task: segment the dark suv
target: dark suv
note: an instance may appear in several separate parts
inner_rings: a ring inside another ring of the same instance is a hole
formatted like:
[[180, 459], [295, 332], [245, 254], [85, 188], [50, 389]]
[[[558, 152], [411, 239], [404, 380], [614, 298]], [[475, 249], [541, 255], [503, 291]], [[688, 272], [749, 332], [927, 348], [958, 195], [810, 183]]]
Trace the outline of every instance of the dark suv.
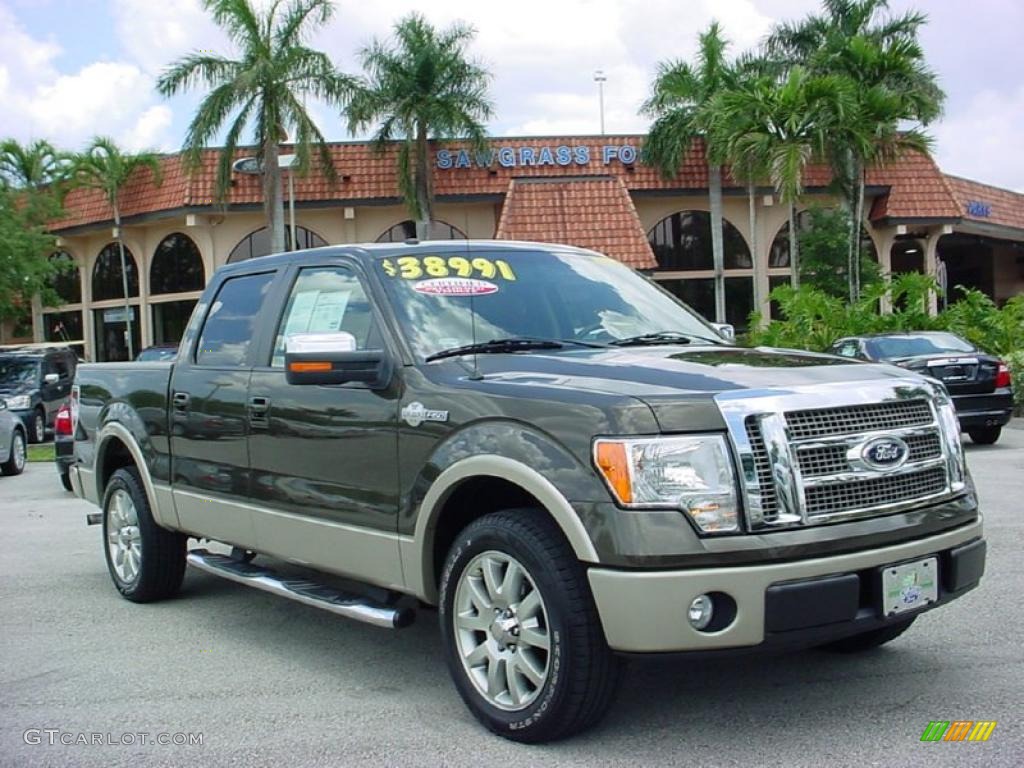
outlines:
[[23, 422], [30, 442], [37, 443], [45, 439], [47, 427], [52, 427], [56, 414], [60, 407], [69, 397], [78, 359], [69, 347], [25, 347], [0, 350], [0, 398], [5, 400], [10, 411]]

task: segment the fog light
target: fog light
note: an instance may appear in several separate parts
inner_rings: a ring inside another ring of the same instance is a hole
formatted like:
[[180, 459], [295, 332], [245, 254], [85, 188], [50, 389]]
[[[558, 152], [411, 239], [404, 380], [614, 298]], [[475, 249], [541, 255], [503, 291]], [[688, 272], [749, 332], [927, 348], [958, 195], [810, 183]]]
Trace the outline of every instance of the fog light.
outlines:
[[688, 610], [688, 618], [691, 625], [698, 630], [704, 630], [710, 623], [713, 616], [713, 602], [710, 596], [703, 594], [693, 599]]

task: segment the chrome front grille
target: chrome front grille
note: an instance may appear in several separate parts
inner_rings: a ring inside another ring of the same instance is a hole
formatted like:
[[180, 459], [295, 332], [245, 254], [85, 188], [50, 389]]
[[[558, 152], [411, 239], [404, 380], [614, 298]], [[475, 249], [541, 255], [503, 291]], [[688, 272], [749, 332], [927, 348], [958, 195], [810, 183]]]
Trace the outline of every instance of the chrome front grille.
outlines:
[[[889, 514], [963, 491], [965, 472], [955, 413], [946, 392], [919, 378], [855, 385], [836, 384], [779, 391], [733, 392], [717, 396], [740, 460], [748, 525], [751, 530], [774, 530]], [[872, 441], [889, 437], [897, 437], [908, 446], [906, 460], [889, 469], [869, 462]]]
[[879, 431], [932, 423], [935, 418], [927, 400], [920, 399], [908, 401], [795, 411], [785, 413], [791, 439], [806, 439], [873, 431]]

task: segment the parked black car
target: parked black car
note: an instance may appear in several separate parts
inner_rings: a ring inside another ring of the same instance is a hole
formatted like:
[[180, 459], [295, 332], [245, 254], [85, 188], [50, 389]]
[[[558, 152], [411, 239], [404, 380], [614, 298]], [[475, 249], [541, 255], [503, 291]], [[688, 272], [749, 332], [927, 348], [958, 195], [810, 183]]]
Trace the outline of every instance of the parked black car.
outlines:
[[888, 362], [930, 376], [943, 382], [953, 398], [962, 430], [968, 433], [975, 444], [993, 444], [998, 440], [1002, 427], [1011, 419], [1013, 404], [1010, 372], [1006, 364], [997, 357], [986, 353], [965, 339], [949, 332], [907, 332], [848, 337], [837, 340], [829, 350], [837, 355], [875, 362]]
[[27, 346], [0, 350], [0, 398], [5, 400], [10, 411], [24, 423], [30, 443], [39, 443], [45, 439], [47, 428], [52, 427], [58, 409], [69, 397], [78, 359], [71, 349], [64, 346], [42, 347]]

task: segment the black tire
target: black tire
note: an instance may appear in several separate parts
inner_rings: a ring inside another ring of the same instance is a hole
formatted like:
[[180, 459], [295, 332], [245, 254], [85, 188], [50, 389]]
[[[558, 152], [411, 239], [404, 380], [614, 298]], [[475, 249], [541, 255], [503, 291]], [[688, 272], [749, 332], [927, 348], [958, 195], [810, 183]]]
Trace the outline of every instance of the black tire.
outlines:
[[33, 413], [31, 424], [28, 430], [28, 438], [31, 443], [36, 444], [44, 442], [46, 433], [46, 423], [45, 414], [42, 409], [36, 409]]
[[1002, 427], [998, 426], [995, 427], [987, 427], [971, 429], [968, 433], [973, 443], [981, 445], [990, 445], [996, 443], [1001, 435]]
[[27, 459], [27, 452], [25, 436], [24, 432], [19, 428], [15, 428], [12, 434], [11, 443], [8, 460], [0, 465], [0, 471], [5, 476], [9, 476], [20, 475], [24, 470]]
[[[105, 489], [102, 508], [104, 553], [109, 571], [116, 588], [126, 599], [140, 603], [155, 601], [173, 596], [181, 586], [186, 564], [186, 536], [159, 527], [154, 521], [139, 472], [135, 467], [127, 467], [115, 471]], [[118, 574], [112, 559], [109, 526], [112, 502], [120, 491], [126, 492], [134, 506], [141, 543], [137, 569], [132, 578], [124, 579]]]
[[874, 630], [844, 638], [840, 640], [822, 646], [823, 649], [834, 652], [847, 654], [861, 652], [877, 648], [897, 638], [909, 629], [914, 622], [916, 617], [911, 618]]
[[[596, 724], [609, 708], [621, 674], [621, 660], [608, 649], [584, 569], [557, 526], [543, 511], [535, 509], [514, 509], [491, 514], [472, 523], [458, 535], [447, 556], [441, 578], [439, 615], [445, 656], [455, 685], [468, 708], [481, 723], [498, 735], [518, 742], [537, 743], [565, 738]], [[542, 598], [550, 644], [547, 654], [548, 674], [529, 706], [513, 712], [489, 702], [475, 685], [461, 659], [454, 624], [456, 591], [461, 575], [474, 558], [484, 552], [497, 552], [517, 560]]]
[[73, 492], [73, 488], [68, 471], [61, 471], [60, 474], [60, 479], [61, 483], [65, 490], [69, 492]]

